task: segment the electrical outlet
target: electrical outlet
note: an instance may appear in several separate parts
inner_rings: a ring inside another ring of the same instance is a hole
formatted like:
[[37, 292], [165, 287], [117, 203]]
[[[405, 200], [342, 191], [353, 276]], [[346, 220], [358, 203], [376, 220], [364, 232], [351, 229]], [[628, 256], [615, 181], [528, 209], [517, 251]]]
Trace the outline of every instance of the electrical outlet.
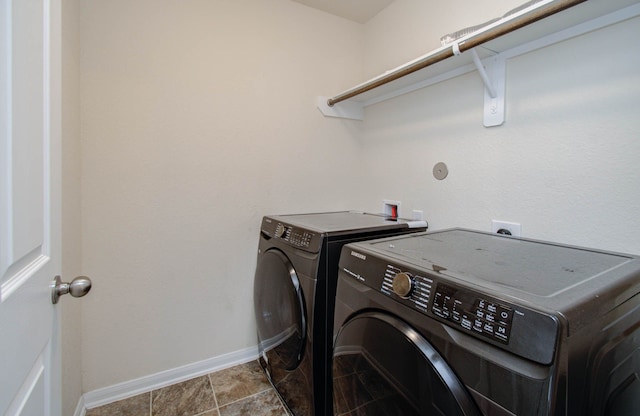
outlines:
[[521, 223], [508, 222], [506, 221], [492, 220], [492, 233], [496, 233], [505, 235], [509, 235], [515, 237], [521, 237]]

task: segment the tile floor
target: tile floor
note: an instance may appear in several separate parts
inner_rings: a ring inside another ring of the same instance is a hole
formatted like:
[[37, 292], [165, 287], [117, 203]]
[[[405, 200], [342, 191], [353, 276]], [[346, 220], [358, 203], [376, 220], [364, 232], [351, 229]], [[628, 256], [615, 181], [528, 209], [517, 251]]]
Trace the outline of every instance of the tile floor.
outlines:
[[86, 416], [235, 416], [240, 415], [263, 416], [287, 416], [288, 414], [271, 385], [256, 361], [244, 364], [199, 377], [103, 406], [87, 410]]

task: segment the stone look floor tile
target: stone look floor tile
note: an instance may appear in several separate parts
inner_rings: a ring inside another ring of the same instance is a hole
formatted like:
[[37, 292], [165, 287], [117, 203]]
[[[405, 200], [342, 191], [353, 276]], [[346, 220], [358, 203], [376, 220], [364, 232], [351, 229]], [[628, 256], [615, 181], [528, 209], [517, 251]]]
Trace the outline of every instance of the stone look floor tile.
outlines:
[[289, 415], [257, 362], [257, 361], [244, 364], [157, 390], [93, 409], [87, 410], [86, 416], [228, 416], [240, 415], [263, 416], [284, 416]]
[[216, 397], [219, 407], [266, 390], [271, 389], [271, 385], [256, 361], [247, 363], [216, 372], [209, 375]]
[[172, 385], [152, 392], [152, 416], [190, 416], [197, 415], [206, 411], [215, 410], [216, 406], [214, 395], [207, 375]]
[[145, 393], [133, 397], [92, 409], [87, 410], [85, 416], [150, 416], [150, 393]]
[[245, 415], [258, 416], [286, 416], [287, 414], [280, 401], [276, 393], [272, 390], [268, 390], [257, 394], [220, 407], [220, 416], [241, 416]]

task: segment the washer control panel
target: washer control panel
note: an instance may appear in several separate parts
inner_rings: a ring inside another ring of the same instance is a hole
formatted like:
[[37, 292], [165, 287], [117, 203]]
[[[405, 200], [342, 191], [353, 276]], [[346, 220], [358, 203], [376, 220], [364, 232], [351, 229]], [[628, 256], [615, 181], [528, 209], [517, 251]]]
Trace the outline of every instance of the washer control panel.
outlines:
[[431, 311], [434, 315], [454, 323], [466, 330], [472, 331], [505, 344], [509, 344], [509, 338], [513, 316], [513, 308], [478, 296], [468, 291], [457, 289], [452, 286], [441, 283], [437, 285], [433, 299]]
[[513, 314], [513, 308], [504, 304], [486, 298], [472, 292], [442, 283], [434, 283], [433, 278], [415, 273], [404, 271], [398, 267], [388, 264], [380, 288], [381, 292], [390, 296], [394, 295], [409, 301], [414, 308], [423, 312], [429, 312], [438, 317], [446, 320], [466, 330], [471, 331], [505, 344], [509, 343]]
[[[549, 364], [553, 362], [558, 334], [558, 321], [553, 315], [542, 311], [534, 310], [527, 306], [511, 303], [492, 295], [487, 291], [482, 291], [446, 274], [446, 269], [430, 271], [396, 263], [364, 251], [359, 251], [357, 244], [348, 244], [343, 247], [339, 270], [340, 277], [349, 279], [354, 284], [364, 284], [372, 290], [424, 315], [437, 320], [444, 324], [518, 355], [542, 364]], [[367, 294], [360, 289], [356, 289], [363, 296], [376, 296]]]

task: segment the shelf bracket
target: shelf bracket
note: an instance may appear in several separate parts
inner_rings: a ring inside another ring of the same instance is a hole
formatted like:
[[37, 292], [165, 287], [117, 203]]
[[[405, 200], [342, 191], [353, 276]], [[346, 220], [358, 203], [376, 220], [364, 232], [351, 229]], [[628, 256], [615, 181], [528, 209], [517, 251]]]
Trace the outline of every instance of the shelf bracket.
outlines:
[[362, 121], [364, 118], [364, 105], [360, 102], [354, 102], [344, 101], [331, 106], [328, 105], [328, 101], [329, 97], [323, 96], [318, 96], [316, 104], [317, 106], [324, 116], [358, 120]]
[[505, 119], [505, 97], [506, 75], [506, 59], [499, 54], [494, 55], [481, 61], [475, 48], [470, 50], [473, 61], [485, 85], [484, 92], [484, 104], [483, 123], [485, 127], [490, 127], [502, 125]]

